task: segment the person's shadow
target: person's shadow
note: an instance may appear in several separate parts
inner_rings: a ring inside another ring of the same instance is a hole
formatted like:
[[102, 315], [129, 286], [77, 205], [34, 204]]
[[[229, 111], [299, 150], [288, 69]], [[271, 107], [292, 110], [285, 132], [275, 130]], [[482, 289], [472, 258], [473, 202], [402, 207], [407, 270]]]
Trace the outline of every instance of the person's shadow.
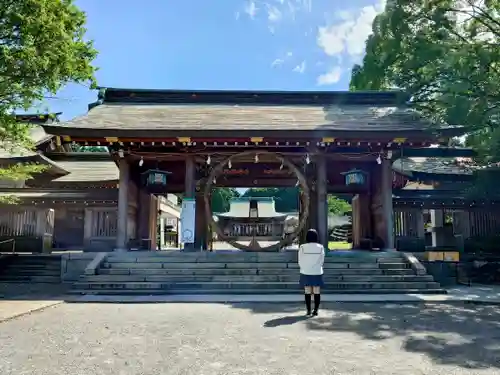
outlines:
[[264, 323], [264, 327], [269, 328], [277, 327], [280, 326], [291, 325], [309, 319], [310, 317], [305, 315], [299, 316], [296, 315], [292, 316], [287, 316], [274, 319], [267, 321]]

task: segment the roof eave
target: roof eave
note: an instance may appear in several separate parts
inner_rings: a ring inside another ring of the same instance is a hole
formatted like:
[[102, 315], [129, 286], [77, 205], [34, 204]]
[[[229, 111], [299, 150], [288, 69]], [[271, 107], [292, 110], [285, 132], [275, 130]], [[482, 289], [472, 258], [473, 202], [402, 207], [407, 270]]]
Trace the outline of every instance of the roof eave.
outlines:
[[391, 138], [402, 137], [417, 139], [433, 139], [437, 138], [441, 135], [435, 135], [434, 132], [425, 130], [408, 130], [402, 129], [398, 131], [390, 130], [377, 131], [369, 130], [365, 131], [353, 130], [323, 130], [320, 128], [312, 130], [300, 130], [272, 129], [271, 125], [262, 127], [268, 129], [243, 129], [237, 130], [233, 129], [229, 130], [219, 129], [171, 129], [167, 130], [143, 129], [116, 129], [88, 128], [42, 125], [46, 132], [58, 136], [65, 136], [81, 138], [120, 137], [159, 138], [176, 137], [196, 137], [219, 138], [224, 132], [233, 136], [240, 137], [283, 137], [284, 133], [290, 134], [290, 138], [297, 137], [305, 138], [310, 137], [348, 137], [360, 139], [373, 139], [373, 134], [386, 135]]

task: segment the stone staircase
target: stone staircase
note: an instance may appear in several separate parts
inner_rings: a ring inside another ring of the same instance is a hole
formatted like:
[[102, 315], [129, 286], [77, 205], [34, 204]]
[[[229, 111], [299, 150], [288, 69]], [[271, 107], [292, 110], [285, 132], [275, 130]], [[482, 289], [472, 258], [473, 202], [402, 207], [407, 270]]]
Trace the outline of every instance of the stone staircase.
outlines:
[[[73, 285], [73, 292], [78, 293], [107, 294], [254, 294], [302, 293], [298, 284], [299, 274], [296, 252], [274, 253], [212, 253], [154, 252], [152, 253], [110, 253], [95, 271], [96, 274], [82, 276], [80, 281]], [[339, 254], [329, 254], [325, 260], [323, 293], [439, 293], [444, 292], [430, 275], [418, 275], [399, 253], [364, 253], [352, 251]]]
[[15, 255], [3, 255], [0, 264], [0, 282], [5, 283], [61, 283], [61, 256], [52, 255], [13, 254]]

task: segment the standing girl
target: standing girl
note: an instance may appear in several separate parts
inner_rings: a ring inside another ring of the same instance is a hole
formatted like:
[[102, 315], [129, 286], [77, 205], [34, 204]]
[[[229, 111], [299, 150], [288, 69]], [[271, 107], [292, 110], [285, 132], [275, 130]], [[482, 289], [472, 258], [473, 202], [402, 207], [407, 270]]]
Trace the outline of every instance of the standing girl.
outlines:
[[[319, 236], [315, 229], [309, 229], [306, 235], [306, 242], [299, 247], [298, 256], [298, 261], [300, 269], [300, 285], [304, 288], [305, 296], [305, 300], [307, 315], [317, 316], [320, 303], [320, 289], [323, 284], [323, 266], [325, 254], [325, 249], [319, 242]], [[314, 309], [311, 314], [311, 294], [314, 294]]]

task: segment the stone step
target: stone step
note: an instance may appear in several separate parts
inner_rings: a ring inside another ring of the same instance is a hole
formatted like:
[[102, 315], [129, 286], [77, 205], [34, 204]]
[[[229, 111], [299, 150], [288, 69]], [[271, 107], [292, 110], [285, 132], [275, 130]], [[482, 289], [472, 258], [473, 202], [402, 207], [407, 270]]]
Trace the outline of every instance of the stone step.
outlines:
[[[259, 291], [258, 294], [255, 291], [247, 289], [212, 289], [208, 291], [204, 289], [193, 289], [188, 291], [173, 289], [168, 290], [160, 289], [72, 289], [67, 293], [77, 295], [105, 295], [134, 296], [163, 295], [260, 295], [285, 294], [300, 294], [303, 292], [290, 289], [270, 289]], [[329, 290], [321, 292], [323, 295], [338, 294], [418, 294], [446, 294], [446, 290], [439, 288], [429, 289], [427, 289], [353, 289], [347, 290]]]
[[[280, 275], [225, 275], [204, 276], [182, 275], [93, 275], [91, 276], [84, 276], [83, 280], [90, 282], [164, 282], [241, 282], [293, 282], [298, 283], [299, 279], [299, 275], [280, 276]], [[324, 278], [325, 283], [342, 281], [355, 282], [409, 282], [426, 281], [433, 282], [433, 277], [428, 275], [422, 276], [413, 275], [409, 276], [389, 276], [385, 275], [367, 276], [349, 275], [351, 276], [335, 276], [325, 275]]]
[[[158, 262], [154, 263], [133, 263], [115, 262], [117, 263], [104, 262], [102, 266], [104, 268], [121, 269], [160, 269], [164, 268], [173, 269], [244, 269], [252, 268], [265, 269], [298, 269], [299, 267], [297, 263], [256, 263], [254, 264], [244, 263], [162, 263]], [[344, 269], [348, 268], [357, 269], [376, 269], [380, 268], [389, 269], [402, 269], [410, 267], [406, 263], [402, 262], [396, 263], [392, 262], [390, 263], [328, 263], [324, 264], [324, 269]]]
[[1, 275], [0, 278], [0, 282], [21, 282], [44, 283], [60, 283], [61, 279], [59, 275], [57, 276], [46, 276], [34, 275], [30, 276], [22, 275], [17, 276], [15, 275], [11, 276], [7, 276]]
[[380, 269], [409, 269], [411, 268], [410, 264], [403, 262], [399, 263], [380, 263], [379, 266]]
[[[298, 271], [295, 269], [259, 269], [255, 268], [239, 269], [181, 269], [157, 268], [129, 269], [125, 268], [121, 269], [115, 268], [101, 268], [98, 272], [103, 275], [185, 275], [254, 275], [258, 274], [263, 275], [296, 275]], [[325, 270], [325, 275], [414, 275], [414, 271], [408, 268], [400, 269], [365, 269], [343, 268], [341, 269], [329, 269]]]
[[[297, 256], [293, 257], [259, 258], [256, 257], [250, 258], [231, 256], [225, 257], [185, 257], [181, 256], [177, 257], [164, 257], [160, 256], [144, 257], [120, 256], [108, 256], [105, 260], [109, 263], [193, 263], [277, 263], [297, 263]], [[386, 263], [403, 261], [401, 256], [396, 257], [377, 258], [375, 257], [325, 257], [325, 263]]]
[[60, 272], [45, 272], [41, 271], [37, 272], [23, 271], [17, 272], [19, 271], [6, 270], [0, 272], [0, 275], [7, 277], [14, 276], [55, 276], [60, 277]]
[[58, 271], [62, 268], [61, 267], [60, 265], [56, 266], [38, 266], [28, 265], [26, 266], [17, 264], [13, 264], [11, 265], [7, 265], [2, 268], [5, 269], [9, 269], [17, 271], [38, 271], [43, 270], [54, 271]]
[[[205, 282], [201, 283], [193, 282], [166, 283], [154, 282], [90, 282], [82, 281], [74, 283], [73, 288], [82, 290], [87, 289], [137, 289], [148, 290], [163, 289], [167, 291], [171, 289], [182, 290], [188, 291], [193, 289], [210, 291], [211, 290], [236, 289], [240, 290], [247, 289], [257, 291], [270, 289], [279, 290], [288, 289], [299, 290], [303, 289], [297, 283], [277, 282]], [[439, 283], [424, 281], [422, 282], [387, 282], [383, 283], [355, 282], [344, 282], [326, 283], [323, 290], [343, 290], [348, 291], [352, 289], [358, 290], [363, 289], [371, 290], [380, 289], [435, 289], [439, 288]]]
[[50, 260], [36, 259], [25, 259], [14, 257], [6, 259], [12, 264], [33, 265], [56, 265], [61, 263], [61, 259]]

